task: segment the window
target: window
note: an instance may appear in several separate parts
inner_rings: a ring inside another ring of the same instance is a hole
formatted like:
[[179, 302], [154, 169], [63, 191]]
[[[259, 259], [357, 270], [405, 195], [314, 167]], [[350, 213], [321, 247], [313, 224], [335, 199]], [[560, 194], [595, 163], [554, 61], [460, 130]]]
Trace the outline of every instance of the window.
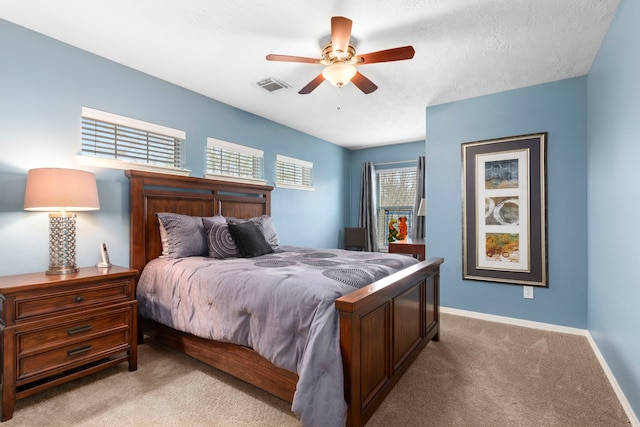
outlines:
[[78, 157], [80, 163], [119, 169], [133, 169], [155, 171], [184, 175], [188, 175], [191, 171], [185, 169], [186, 163], [186, 132], [154, 124], [84, 107], [82, 107], [82, 138], [81, 151]]
[[302, 189], [300, 190], [314, 191], [312, 179], [313, 163], [293, 158], [280, 155], [277, 155], [276, 172], [276, 186], [285, 188]]
[[206, 166], [207, 170], [205, 175], [209, 178], [221, 178], [232, 181], [259, 183], [264, 184], [264, 155], [263, 151], [249, 147], [212, 138], [207, 138], [207, 143]]
[[378, 215], [378, 243], [380, 248], [388, 247], [388, 224], [393, 219], [399, 220], [402, 216], [407, 218], [408, 234], [410, 237], [412, 231], [414, 219], [414, 206], [416, 199], [416, 168], [411, 168], [401, 168], [381, 170], [377, 171], [378, 207], [377, 211]]

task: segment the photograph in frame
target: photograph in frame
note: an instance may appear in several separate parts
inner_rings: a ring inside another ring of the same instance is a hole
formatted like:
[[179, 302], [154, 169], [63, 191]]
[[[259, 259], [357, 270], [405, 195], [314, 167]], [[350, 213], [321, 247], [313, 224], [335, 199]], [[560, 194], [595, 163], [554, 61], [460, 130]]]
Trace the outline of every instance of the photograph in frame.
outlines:
[[546, 132], [462, 144], [463, 260], [463, 279], [487, 281], [525, 285], [548, 286], [547, 268], [546, 197]]

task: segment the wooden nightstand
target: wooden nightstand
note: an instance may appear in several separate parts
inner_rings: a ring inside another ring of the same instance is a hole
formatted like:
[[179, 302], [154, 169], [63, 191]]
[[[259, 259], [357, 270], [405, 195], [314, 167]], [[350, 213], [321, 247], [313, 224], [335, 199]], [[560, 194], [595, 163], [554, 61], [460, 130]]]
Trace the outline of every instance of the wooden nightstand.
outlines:
[[408, 238], [400, 241], [390, 242], [389, 245], [389, 253], [398, 253], [414, 255], [418, 260], [423, 261], [425, 258], [426, 251], [425, 248], [425, 239], [412, 239]]
[[15, 401], [46, 389], [98, 371], [128, 360], [130, 372], [137, 369], [137, 344], [136, 335], [137, 309], [134, 292], [134, 284], [138, 271], [122, 267], [113, 266], [109, 268], [88, 267], [67, 275], [49, 275], [37, 273], [0, 277], [1, 354], [3, 359], [1, 396], [2, 404], [1, 422], [12, 418]]

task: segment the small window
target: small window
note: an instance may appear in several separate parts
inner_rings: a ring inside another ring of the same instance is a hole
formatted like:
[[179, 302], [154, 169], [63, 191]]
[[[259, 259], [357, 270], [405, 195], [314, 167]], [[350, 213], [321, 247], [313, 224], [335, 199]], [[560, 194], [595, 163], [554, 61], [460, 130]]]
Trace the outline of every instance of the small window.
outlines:
[[314, 191], [312, 177], [313, 163], [306, 161], [280, 155], [277, 155], [276, 172], [276, 187], [297, 189], [310, 191]]
[[190, 171], [186, 169], [186, 132], [155, 124], [84, 107], [82, 107], [82, 139], [81, 151], [78, 157], [80, 163], [84, 164], [107, 167], [118, 169], [132, 169], [154, 171], [184, 175], [188, 175]]
[[220, 178], [232, 181], [258, 183], [264, 184], [264, 151], [212, 138], [207, 138], [207, 170], [205, 175], [209, 178]]
[[380, 248], [384, 248], [388, 247], [388, 240], [389, 222], [393, 219], [399, 222], [401, 218], [406, 217], [408, 235], [410, 236], [412, 232], [414, 220], [414, 205], [416, 198], [416, 179], [417, 175], [416, 168], [397, 168], [376, 171], [377, 175], [378, 200], [378, 243]]

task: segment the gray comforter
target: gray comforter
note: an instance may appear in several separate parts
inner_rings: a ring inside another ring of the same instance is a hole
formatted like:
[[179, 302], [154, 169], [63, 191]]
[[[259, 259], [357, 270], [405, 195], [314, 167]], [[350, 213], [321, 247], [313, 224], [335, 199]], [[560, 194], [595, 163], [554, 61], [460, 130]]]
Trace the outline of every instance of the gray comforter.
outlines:
[[339, 297], [417, 262], [414, 258], [402, 255], [334, 250], [317, 250], [289, 247], [283, 247], [279, 252], [254, 258], [237, 258], [217, 259], [202, 257], [193, 257], [176, 259], [159, 258], [148, 263], [143, 272], [137, 288], [138, 307], [141, 315], [178, 330], [206, 338], [238, 344], [250, 347], [277, 366], [298, 373], [299, 379], [291, 408], [304, 426], [344, 426], [346, 409], [343, 392], [343, 372], [339, 345], [338, 316], [333, 303]]

